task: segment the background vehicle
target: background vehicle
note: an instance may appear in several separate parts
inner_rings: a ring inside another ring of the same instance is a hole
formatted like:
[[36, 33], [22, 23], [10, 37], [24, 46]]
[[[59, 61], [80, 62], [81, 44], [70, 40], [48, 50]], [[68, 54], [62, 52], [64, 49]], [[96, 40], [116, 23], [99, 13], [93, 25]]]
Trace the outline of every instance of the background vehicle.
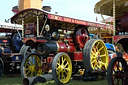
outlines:
[[20, 37], [17, 32], [18, 29], [20, 33], [22, 31], [22, 27], [21, 25], [17, 25], [17, 29], [16, 26], [14, 24], [6, 23], [1, 22], [0, 25], [0, 77], [3, 73], [6, 74], [13, 74], [20, 73], [20, 68], [21, 60], [22, 56], [21, 58], [21, 53], [19, 53], [20, 49], [23, 44], [23, 43]]

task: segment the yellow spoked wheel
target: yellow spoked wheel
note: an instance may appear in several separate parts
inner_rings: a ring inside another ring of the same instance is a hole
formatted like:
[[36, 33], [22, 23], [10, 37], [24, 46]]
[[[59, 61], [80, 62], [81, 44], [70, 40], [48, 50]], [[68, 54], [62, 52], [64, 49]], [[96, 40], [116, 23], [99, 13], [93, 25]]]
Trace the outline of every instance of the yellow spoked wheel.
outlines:
[[72, 64], [70, 58], [67, 54], [63, 52], [64, 53], [58, 53], [55, 57], [52, 63], [52, 74], [54, 79], [56, 83], [60, 85], [68, 83], [71, 77], [72, 71]]
[[42, 68], [41, 59], [38, 55], [34, 53], [31, 53], [27, 55], [28, 56], [24, 58], [21, 64], [21, 74], [23, 78], [32, 77], [36, 76], [40, 76], [42, 73]]
[[99, 39], [92, 39], [88, 41], [87, 42], [84, 47], [83, 50], [83, 60], [84, 68], [85, 68], [91, 71], [92, 70], [97, 70], [102, 69], [103, 70], [107, 69], [108, 63], [108, 54], [107, 49], [103, 41]]

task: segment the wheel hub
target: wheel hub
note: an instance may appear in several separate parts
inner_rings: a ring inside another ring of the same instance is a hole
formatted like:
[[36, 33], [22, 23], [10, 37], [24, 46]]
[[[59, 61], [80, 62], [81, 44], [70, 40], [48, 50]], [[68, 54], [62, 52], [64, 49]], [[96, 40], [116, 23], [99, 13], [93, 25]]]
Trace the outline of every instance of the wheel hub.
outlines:
[[61, 72], [65, 69], [64, 65], [61, 65], [59, 68], [60, 72]]
[[35, 70], [35, 66], [33, 64], [31, 67], [30, 65], [30, 70], [34, 71]]
[[98, 59], [99, 62], [101, 58], [100, 56], [97, 57]]

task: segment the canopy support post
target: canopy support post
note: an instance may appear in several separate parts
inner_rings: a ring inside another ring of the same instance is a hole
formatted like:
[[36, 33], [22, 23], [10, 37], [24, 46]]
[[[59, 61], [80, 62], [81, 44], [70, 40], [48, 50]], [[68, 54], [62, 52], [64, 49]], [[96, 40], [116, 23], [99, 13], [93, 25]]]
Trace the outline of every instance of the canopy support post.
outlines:
[[39, 16], [37, 14], [37, 37], [39, 37]]
[[41, 36], [45, 26], [47, 21], [47, 19], [46, 17], [44, 24], [40, 33], [40, 37]]
[[99, 37], [101, 40], [101, 28], [98, 28]]
[[109, 34], [111, 34], [111, 31], [108, 26], [102, 14], [100, 13], [101, 16], [103, 20], [104, 21], [108, 31], [109, 31]]
[[24, 38], [24, 29], [25, 31], [24, 26], [24, 18], [22, 18], [22, 24], [23, 28], [22, 33], [22, 38]]
[[115, 36], [115, 19], [116, 13], [115, 15], [116, 11], [115, 10], [116, 0], [113, 0], [113, 36]]

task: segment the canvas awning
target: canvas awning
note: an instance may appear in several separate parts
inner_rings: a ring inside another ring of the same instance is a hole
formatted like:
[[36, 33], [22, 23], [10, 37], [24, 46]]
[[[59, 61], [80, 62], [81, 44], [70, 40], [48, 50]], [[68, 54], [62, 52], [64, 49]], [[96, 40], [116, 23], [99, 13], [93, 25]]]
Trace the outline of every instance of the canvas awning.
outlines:
[[[113, 16], [113, 0], [102, 0], [98, 2], [97, 2], [94, 8], [94, 12], [100, 14], [100, 13], [104, 15]], [[116, 12], [116, 17], [118, 17], [123, 16], [121, 15], [125, 12], [128, 12], [128, 0], [115, 0], [116, 2], [116, 10], [115, 8]]]

